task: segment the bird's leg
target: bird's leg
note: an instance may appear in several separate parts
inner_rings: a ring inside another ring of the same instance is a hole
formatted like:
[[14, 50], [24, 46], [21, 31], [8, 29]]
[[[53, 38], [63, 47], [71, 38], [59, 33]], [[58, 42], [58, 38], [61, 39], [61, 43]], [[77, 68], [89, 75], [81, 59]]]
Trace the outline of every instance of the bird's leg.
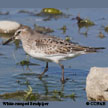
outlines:
[[62, 72], [62, 76], [61, 81], [63, 85], [65, 83], [64, 76], [64, 65], [63, 65], [59, 63], [60, 68], [61, 66]]
[[42, 77], [45, 73], [46, 72], [48, 71], [48, 62], [46, 62], [46, 66], [44, 70], [39, 76], [40, 80]]

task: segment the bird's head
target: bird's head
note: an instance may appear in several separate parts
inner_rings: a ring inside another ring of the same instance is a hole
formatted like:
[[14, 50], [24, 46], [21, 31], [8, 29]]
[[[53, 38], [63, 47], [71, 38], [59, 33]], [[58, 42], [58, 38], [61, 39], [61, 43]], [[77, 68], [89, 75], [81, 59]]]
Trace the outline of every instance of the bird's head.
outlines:
[[22, 27], [15, 32], [14, 35], [15, 36], [13, 36], [6, 41], [2, 43], [4, 44], [2, 45], [5, 45], [12, 41], [17, 40], [17, 39], [21, 40], [25, 38], [26, 40], [27, 37], [31, 32], [32, 31], [30, 27], [26, 26], [24, 26]]

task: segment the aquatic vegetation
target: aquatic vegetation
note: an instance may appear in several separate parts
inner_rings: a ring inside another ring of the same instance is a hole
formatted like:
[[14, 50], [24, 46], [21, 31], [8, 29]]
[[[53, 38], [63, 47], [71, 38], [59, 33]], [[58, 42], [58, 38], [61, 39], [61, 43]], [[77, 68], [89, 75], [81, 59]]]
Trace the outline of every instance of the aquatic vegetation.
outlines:
[[29, 11], [25, 10], [19, 10], [18, 13], [31, 13]]
[[66, 25], [65, 25], [59, 29], [63, 31], [63, 34], [65, 34], [67, 29]]
[[88, 32], [86, 31], [79, 34], [86, 36], [85, 37], [89, 36], [88, 35]]
[[30, 85], [29, 85], [27, 90], [25, 90], [26, 93], [25, 98], [26, 100], [29, 96], [30, 98], [30, 96], [32, 93], [32, 89]]
[[47, 34], [45, 33], [50, 33], [54, 32], [54, 30], [50, 28], [46, 27], [38, 26], [40, 25], [35, 24], [34, 27], [35, 30], [40, 33]]
[[9, 14], [8, 10], [7, 12], [4, 12], [0, 11], [0, 15], [9, 15]]
[[105, 27], [104, 28], [105, 32], [108, 32], [108, 26], [107, 26]]
[[20, 41], [19, 40], [15, 40], [14, 43], [16, 47], [16, 49], [20, 48], [20, 47], [19, 44], [20, 46]]
[[89, 19], [85, 18], [87, 19], [80, 18], [80, 16], [78, 16], [76, 17], [77, 23], [79, 28], [86, 27], [94, 26], [96, 24], [94, 22]]
[[34, 93], [32, 88], [29, 84], [27, 90], [23, 91], [18, 91], [11, 93], [5, 93], [0, 95], [0, 99], [9, 99], [14, 100], [12, 99], [16, 100], [31, 101], [38, 101], [36, 100], [41, 101], [62, 101], [67, 98], [69, 98], [73, 100], [75, 100], [76, 96], [74, 93], [70, 94], [71, 95], [66, 95], [61, 91], [56, 90], [56, 89], [52, 91], [50, 91], [47, 95], [45, 94], [46, 95], [42, 94], [38, 93], [39, 92]]
[[37, 14], [36, 15], [36, 16], [40, 16], [45, 18], [42, 20], [47, 21], [48, 21], [52, 19], [52, 18], [56, 19], [64, 17], [67, 18], [71, 15], [68, 15], [62, 12], [58, 9], [52, 8], [44, 8]]
[[85, 36], [86, 38], [88, 35], [88, 27], [87, 30], [85, 32], [81, 32], [79, 31], [80, 34]]
[[23, 60], [15, 64], [23, 66], [35, 65], [39, 65], [40, 64], [32, 63], [28, 60]]
[[36, 13], [28, 11], [29, 10], [19, 10], [18, 13], [24, 13], [32, 15], [35, 15]]
[[69, 97], [75, 101], [76, 96], [77, 97], [75, 93], [73, 93], [68, 96]]
[[30, 83], [27, 79], [25, 82], [21, 82], [20, 80], [15, 81], [20, 85], [26, 85], [26, 86], [30, 85]]
[[52, 16], [55, 15], [62, 15], [63, 14], [60, 10], [53, 8], [43, 8], [40, 13], [37, 14], [37, 16], [39, 16], [52, 15]]
[[80, 24], [91, 26], [94, 25], [94, 21], [93, 23], [90, 19], [84, 19], [80, 21]]
[[18, 65], [25, 66], [23, 65], [29, 66], [30, 62], [26, 60], [24, 60], [20, 61], [19, 63], [17, 63], [17, 65], [20, 64]]
[[105, 38], [105, 35], [101, 32], [99, 32], [99, 37], [101, 38]]
[[65, 38], [66, 41], [71, 41], [70, 35], [69, 37], [68, 34]]
[[0, 53], [0, 57], [1, 56], [5, 54]]
[[15, 34], [13, 33], [0, 33], [0, 37], [3, 37], [4, 39], [8, 39]]
[[24, 100], [21, 98], [25, 96], [23, 95], [27, 94], [23, 91], [15, 91], [17, 92], [9, 93], [1, 94], [0, 97], [2, 99], [11, 99], [20, 100]]
[[53, 8], [43, 8], [41, 12], [43, 13], [50, 14], [62, 14], [62, 13], [59, 9]]
[[53, 96], [51, 97], [55, 97], [62, 98], [64, 97], [64, 93], [61, 91], [55, 90], [53, 91], [52, 92]]

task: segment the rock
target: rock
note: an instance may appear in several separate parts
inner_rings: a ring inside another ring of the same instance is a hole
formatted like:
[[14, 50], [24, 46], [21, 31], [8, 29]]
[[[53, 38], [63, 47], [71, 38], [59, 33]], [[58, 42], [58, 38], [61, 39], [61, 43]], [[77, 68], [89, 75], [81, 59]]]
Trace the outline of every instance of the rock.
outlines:
[[14, 33], [19, 27], [20, 29], [21, 24], [18, 23], [14, 21], [9, 21], [5, 20], [7, 21], [3, 20], [5, 21], [0, 21], [0, 33], [6, 33], [4, 34], [10, 33]]
[[88, 100], [97, 101], [108, 101], [108, 68], [104, 68], [92, 67], [87, 77], [86, 82], [86, 91]]

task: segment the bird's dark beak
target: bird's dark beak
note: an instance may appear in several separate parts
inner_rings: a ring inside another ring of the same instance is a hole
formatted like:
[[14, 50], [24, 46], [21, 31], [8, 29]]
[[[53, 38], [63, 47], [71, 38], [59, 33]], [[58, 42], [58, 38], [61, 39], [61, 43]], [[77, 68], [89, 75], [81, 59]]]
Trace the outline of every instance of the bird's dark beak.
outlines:
[[15, 36], [13, 36], [6, 41], [1, 44], [4, 45], [5, 45], [14, 40], [15, 40]]

